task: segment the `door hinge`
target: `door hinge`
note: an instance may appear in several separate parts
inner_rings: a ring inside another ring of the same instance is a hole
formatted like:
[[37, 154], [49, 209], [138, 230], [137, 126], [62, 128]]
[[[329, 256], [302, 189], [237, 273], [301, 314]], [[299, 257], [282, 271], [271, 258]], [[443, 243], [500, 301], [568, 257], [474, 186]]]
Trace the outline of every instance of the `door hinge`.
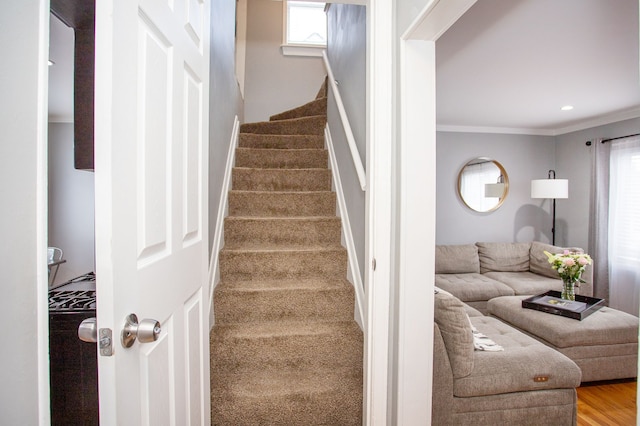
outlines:
[[373, 258], [372, 263], [372, 270], [375, 271], [376, 269], [376, 260], [377, 259]]
[[113, 356], [113, 347], [112, 330], [108, 328], [100, 328], [99, 331], [99, 337], [98, 341], [99, 345], [99, 354], [102, 356]]

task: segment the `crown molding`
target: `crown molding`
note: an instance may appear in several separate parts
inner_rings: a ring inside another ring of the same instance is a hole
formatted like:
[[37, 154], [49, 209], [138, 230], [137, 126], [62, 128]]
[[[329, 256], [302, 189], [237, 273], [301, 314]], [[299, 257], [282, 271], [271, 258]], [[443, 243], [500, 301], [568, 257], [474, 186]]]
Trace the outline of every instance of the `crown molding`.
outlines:
[[580, 121], [569, 126], [547, 129], [525, 128], [492, 127], [478, 126], [450, 125], [437, 125], [436, 130], [443, 132], [476, 133], [511, 134], [527, 135], [550, 136], [557, 136], [613, 123], [630, 119], [640, 118], [640, 107], [633, 108]]

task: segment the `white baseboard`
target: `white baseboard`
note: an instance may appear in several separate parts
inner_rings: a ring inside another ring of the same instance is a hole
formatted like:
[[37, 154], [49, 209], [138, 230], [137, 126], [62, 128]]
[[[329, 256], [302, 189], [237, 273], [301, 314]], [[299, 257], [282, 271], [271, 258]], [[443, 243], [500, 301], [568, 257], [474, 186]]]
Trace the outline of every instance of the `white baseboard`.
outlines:
[[232, 177], [232, 171], [235, 161], [235, 153], [238, 142], [240, 123], [237, 115], [235, 116], [233, 127], [225, 168], [223, 183], [221, 189], [218, 213], [215, 225], [215, 231], [212, 246], [211, 257], [209, 267], [209, 282], [210, 286], [209, 299], [209, 327], [212, 328], [214, 324], [213, 297], [215, 288], [219, 281], [220, 274], [219, 269], [218, 255], [224, 243], [224, 220], [228, 213], [228, 194], [231, 188]]
[[342, 232], [348, 255], [348, 279], [354, 287], [355, 293], [355, 302], [354, 319], [364, 331], [364, 313], [365, 299], [363, 283], [361, 278], [359, 265], [351, 228], [343, 190], [329, 126], [326, 123], [325, 130], [325, 142], [327, 146], [332, 172], [338, 206], [338, 210], [342, 225]]

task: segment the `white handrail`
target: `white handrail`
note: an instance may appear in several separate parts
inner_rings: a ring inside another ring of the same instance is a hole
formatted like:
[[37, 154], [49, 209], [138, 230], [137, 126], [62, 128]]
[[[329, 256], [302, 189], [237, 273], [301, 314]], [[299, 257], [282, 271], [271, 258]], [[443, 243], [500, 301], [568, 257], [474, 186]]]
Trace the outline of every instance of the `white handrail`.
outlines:
[[353, 161], [358, 177], [361, 188], [364, 192], [366, 189], [366, 175], [351, 128], [343, 102], [340, 94], [325, 50], [323, 50], [322, 53], [323, 60], [327, 74], [327, 78], [331, 86], [345, 133]]

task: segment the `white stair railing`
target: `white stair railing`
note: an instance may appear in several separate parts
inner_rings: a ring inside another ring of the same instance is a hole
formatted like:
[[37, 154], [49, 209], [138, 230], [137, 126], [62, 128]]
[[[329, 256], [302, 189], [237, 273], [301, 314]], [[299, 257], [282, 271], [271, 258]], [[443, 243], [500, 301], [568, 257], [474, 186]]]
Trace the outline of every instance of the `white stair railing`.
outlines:
[[337, 106], [347, 140], [351, 155], [362, 191], [366, 191], [366, 175], [351, 127], [347, 115], [342, 99], [327, 56], [326, 51], [322, 50], [322, 55], [325, 68], [327, 73], [327, 77], [331, 87]]

